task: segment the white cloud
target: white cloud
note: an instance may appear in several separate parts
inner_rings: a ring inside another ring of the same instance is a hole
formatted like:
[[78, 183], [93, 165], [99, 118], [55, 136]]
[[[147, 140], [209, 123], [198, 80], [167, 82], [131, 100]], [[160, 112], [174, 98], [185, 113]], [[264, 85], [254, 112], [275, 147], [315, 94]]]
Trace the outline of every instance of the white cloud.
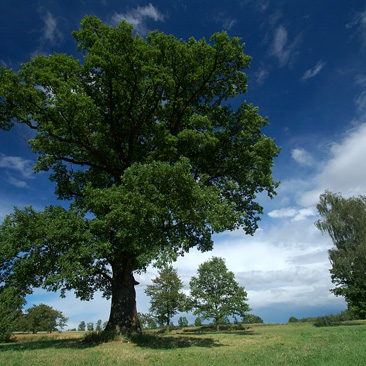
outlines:
[[268, 215], [272, 218], [292, 218], [292, 221], [297, 221], [304, 220], [308, 217], [316, 216], [317, 214], [315, 207], [310, 207], [298, 209], [294, 209], [294, 208], [289, 207], [287, 208], [283, 208], [269, 212]]
[[280, 25], [276, 29], [275, 33], [269, 53], [273, 56], [277, 58], [279, 62], [279, 66], [282, 67], [287, 65], [291, 65], [293, 61], [297, 54], [296, 48], [300, 40], [300, 37], [296, 37], [296, 39], [289, 45], [288, 38], [288, 33], [284, 26]]
[[310, 153], [308, 153], [305, 149], [301, 148], [296, 148], [291, 151], [291, 155], [294, 160], [299, 164], [305, 166], [311, 166], [314, 164], [314, 160]]
[[366, 159], [364, 158], [366, 155], [366, 122], [356, 127], [349, 131], [341, 142], [333, 144], [330, 151], [330, 159], [324, 163], [322, 170], [314, 179], [315, 188], [307, 191], [303, 194], [299, 202], [304, 205], [308, 206], [313, 205], [319, 201], [319, 195], [326, 190], [335, 192], [339, 192], [346, 197], [366, 194]]
[[301, 80], [302, 81], [304, 82], [314, 77], [323, 69], [326, 64], [325, 62], [319, 61], [318, 61], [316, 65], [312, 68], [307, 70], [302, 77]]
[[7, 156], [3, 154], [0, 153], [0, 168], [2, 168], [12, 170], [17, 172], [21, 174], [23, 178], [29, 179], [33, 179], [34, 177], [33, 165], [32, 161], [25, 159], [21, 157], [11, 156]]
[[149, 18], [155, 21], [164, 21], [165, 16], [155, 7], [149, 2], [149, 5], [142, 7], [139, 6], [135, 9], [133, 9], [125, 13], [115, 13], [112, 19], [112, 23], [117, 24], [123, 19], [127, 21], [129, 24], [133, 25], [135, 31], [143, 36], [148, 34], [149, 30], [147, 27], [146, 22]]
[[273, 218], [287, 218], [296, 216], [297, 210], [293, 208], [280, 208], [282, 209], [274, 210], [268, 213], [268, 217], [269, 216]]

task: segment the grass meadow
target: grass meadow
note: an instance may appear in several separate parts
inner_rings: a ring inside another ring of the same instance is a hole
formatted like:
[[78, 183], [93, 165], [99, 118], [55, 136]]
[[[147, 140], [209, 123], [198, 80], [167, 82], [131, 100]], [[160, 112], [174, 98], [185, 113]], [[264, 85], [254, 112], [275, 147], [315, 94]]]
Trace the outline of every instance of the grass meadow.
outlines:
[[318, 328], [308, 323], [280, 324], [256, 324], [229, 330], [213, 331], [203, 328], [187, 328], [166, 334], [154, 332], [145, 332], [143, 336], [136, 339], [97, 344], [83, 342], [84, 332], [68, 332], [49, 334], [25, 335], [17, 335], [12, 343], [0, 343], [0, 366], [7, 366], [51, 366], [68, 365], [72, 366], [127, 365], [133, 366], [154, 365], [187, 365], [191, 366], [242, 365], [332, 365], [347, 366], [366, 365], [366, 321], [344, 325]]

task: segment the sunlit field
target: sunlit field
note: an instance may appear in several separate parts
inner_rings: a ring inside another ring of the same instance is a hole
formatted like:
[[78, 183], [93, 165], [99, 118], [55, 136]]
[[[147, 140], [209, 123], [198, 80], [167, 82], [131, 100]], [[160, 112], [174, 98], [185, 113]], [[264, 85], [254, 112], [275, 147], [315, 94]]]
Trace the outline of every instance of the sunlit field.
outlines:
[[83, 342], [84, 332], [70, 332], [30, 335], [16, 335], [13, 342], [0, 344], [0, 365], [32, 365], [36, 366], [63, 365], [174, 365], [288, 365], [353, 365], [366, 365], [366, 322], [353, 324], [318, 328], [311, 324], [305, 323], [275, 325], [263, 324], [244, 326], [234, 329], [222, 330], [218, 332], [203, 328], [188, 328], [173, 331], [169, 334], [154, 332], [145, 332], [141, 338], [99, 344]]

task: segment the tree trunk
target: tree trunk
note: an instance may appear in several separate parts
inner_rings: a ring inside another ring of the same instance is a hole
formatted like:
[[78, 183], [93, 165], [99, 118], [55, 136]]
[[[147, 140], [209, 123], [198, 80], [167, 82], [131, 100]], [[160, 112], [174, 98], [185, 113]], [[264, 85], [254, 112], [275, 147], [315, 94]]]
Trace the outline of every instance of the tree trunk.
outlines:
[[141, 327], [137, 315], [135, 285], [139, 283], [136, 282], [130, 269], [128, 263], [125, 266], [121, 265], [113, 269], [112, 291], [111, 308], [109, 320], [105, 331], [117, 333], [119, 335], [129, 336], [135, 334], [141, 334]]

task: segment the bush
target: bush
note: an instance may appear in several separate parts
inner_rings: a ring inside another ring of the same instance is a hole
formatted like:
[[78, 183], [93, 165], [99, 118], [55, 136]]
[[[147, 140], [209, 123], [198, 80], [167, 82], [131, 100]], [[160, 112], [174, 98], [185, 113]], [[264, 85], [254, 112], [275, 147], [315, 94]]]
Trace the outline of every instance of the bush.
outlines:
[[294, 323], [299, 322], [299, 319], [295, 318], [297, 317], [291, 316], [288, 321], [288, 323]]
[[93, 343], [97, 344], [104, 343], [116, 340], [120, 340], [121, 339], [119, 335], [117, 333], [113, 332], [108, 332], [104, 331], [102, 332], [96, 331], [93, 331], [86, 333], [83, 339], [83, 342], [88, 343]]

